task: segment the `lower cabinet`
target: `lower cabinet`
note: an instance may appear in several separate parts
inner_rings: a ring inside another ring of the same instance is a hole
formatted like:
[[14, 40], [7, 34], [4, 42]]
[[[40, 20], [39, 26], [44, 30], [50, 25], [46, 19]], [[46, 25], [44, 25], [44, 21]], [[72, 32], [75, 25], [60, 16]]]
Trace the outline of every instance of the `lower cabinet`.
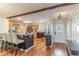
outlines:
[[23, 48], [25, 50], [31, 47], [32, 45], [33, 47], [34, 41], [34, 35], [23, 35], [23, 38], [24, 42], [20, 44], [19, 43], [19, 47]]

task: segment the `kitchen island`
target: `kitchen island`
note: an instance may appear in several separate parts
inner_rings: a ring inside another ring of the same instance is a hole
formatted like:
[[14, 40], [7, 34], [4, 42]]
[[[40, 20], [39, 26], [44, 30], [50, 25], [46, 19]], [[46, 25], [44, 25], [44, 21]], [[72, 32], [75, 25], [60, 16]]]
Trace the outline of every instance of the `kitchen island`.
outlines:
[[19, 43], [19, 47], [23, 49], [24, 50], [26, 50], [32, 47], [33, 47], [34, 43], [34, 34], [33, 33], [30, 33], [26, 34], [19, 34], [17, 35], [18, 39], [20, 39], [24, 40], [24, 42], [20, 44]]

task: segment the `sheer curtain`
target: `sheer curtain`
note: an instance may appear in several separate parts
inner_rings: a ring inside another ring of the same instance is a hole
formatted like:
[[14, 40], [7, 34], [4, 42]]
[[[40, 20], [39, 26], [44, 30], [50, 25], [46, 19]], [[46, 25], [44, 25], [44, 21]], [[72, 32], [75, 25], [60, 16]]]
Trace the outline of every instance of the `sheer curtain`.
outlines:
[[74, 40], [79, 41], [79, 14], [77, 14], [71, 19], [73, 20], [68, 20], [67, 25], [67, 34], [68, 40]]
[[72, 40], [77, 40], [75, 41], [79, 42], [79, 24], [75, 23], [73, 24], [72, 25]]
[[67, 25], [67, 36], [68, 34], [67, 38], [68, 36], [68, 41], [66, 42], [70, 42], [68, 44], [71, 50], [79, 51], [79, 46], [78, 48], [79, 44], [79, 13], [75, 14], [72, 18], [73, 19], [68, 20]]
[[67, 40], [72, 40], [72, 25], [71, 20], [68, 20], [67, 23]]

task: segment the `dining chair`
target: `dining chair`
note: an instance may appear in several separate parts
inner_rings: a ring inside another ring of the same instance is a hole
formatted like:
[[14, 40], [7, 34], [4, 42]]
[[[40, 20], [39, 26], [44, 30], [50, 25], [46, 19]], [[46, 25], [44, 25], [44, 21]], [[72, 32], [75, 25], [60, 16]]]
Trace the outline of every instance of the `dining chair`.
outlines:
[[1, 56], [7, 53], [6, 50], [6, 37], [4, 33], [0, 33], [0, 56]]
[[[23, 43], [25, 41], [21, 39], [18, 39], [16, 33], [11, 33], [12, 42], [13, 44], [16, 44], [13, 46], [16, 49], [15, 55], [17, 55], [17, 51], [18, 51], [18, 49], [21, 49], [18, 46], [20, 43]], [[16, 45], [16, 46], [15, 46]]]
[[2, 34], [0, 32], [0, 53], [2, 50]]
[[[13, 45], [11, 37], [11, 34], [9, 33], [4, 34], [6, 35], [7, 42], [6, 46], [7, 48], [7, 52], [8, 50], [11, 51], [11, 55], [13, 53], [12, 49]], [[11, 48], [11, 49], [10, 50], [10, 48]]]
[[7, 41], [5, 33], [3, 33], [2, 36], [2, 49], [5, 50], [6, 50], [6, 47]]

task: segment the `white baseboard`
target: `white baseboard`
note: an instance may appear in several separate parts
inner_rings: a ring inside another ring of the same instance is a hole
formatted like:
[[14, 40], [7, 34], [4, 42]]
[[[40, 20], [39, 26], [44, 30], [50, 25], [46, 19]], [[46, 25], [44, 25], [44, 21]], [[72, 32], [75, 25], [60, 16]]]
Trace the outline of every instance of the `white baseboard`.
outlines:
[[33, 48], [35, 46], [32, 46], [27, 49], [25, 50], [23, 49], [19, 49], [22, 51], [26, 52]]
[[31, 47], [23, 51], [25, 51], [26, 52], [33, 48], [35, 46], [31, 46]]

